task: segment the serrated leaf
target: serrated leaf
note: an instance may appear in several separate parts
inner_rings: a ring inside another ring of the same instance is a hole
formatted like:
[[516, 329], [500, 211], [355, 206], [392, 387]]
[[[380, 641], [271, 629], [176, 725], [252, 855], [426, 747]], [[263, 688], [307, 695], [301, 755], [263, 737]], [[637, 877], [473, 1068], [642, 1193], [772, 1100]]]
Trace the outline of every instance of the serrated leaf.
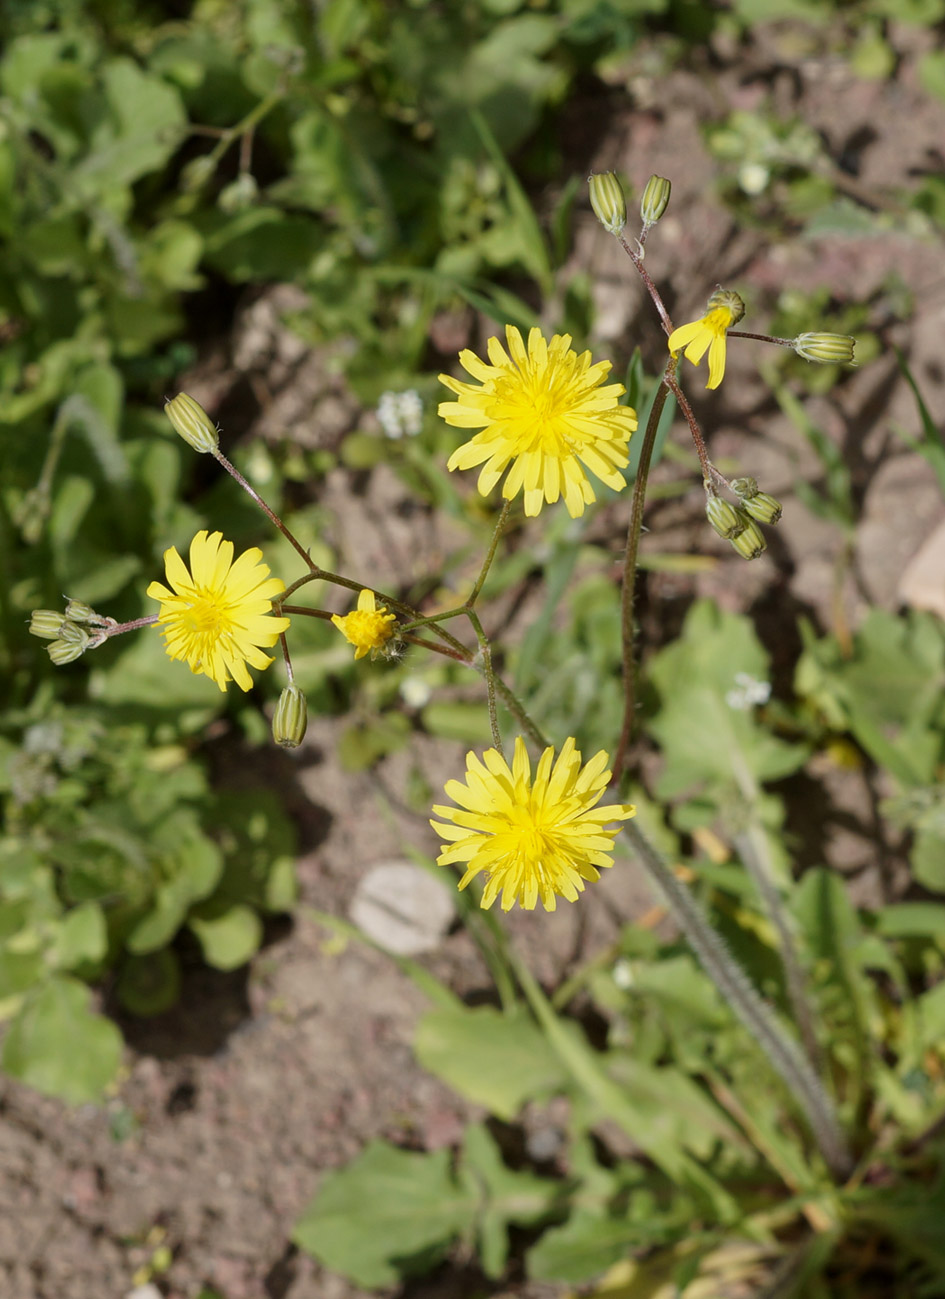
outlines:
[[446, 1149], [424, 1154], [406, 1152], [382, 1141], [374, 1141], [348, 1166], [326, 1177], [318, 1193], [293, 1229], [292, 1240], [326, 1266], [367, 1288], [393, 1285], [405, 1276], [428, 1270], [443, 1256], [453, 1238], [473, 1219], [478, 1205], [472, 1189], [459, 1185], [450, 1170], [450, 1154]]

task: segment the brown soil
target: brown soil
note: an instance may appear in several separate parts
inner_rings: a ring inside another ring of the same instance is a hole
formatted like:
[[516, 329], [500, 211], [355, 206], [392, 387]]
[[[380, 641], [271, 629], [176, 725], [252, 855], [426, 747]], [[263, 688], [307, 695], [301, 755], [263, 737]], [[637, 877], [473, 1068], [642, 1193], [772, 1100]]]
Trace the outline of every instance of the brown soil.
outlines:
[[[269, 780], [292, 793], [306, 848], [299, 864], [303, 902], [291, 927], [276, 931], [249, 970], [226, 976], [191, 968], [180, 1009], [155, 1021], [128, 1026], [127, 1072], [108, 1105], [72, 1111], [5, 1080], [0, 1083], [0, 1291], [5, 1299], [122, 1299], [161, 1232], [174, 1261], [156, 1283], [168, 1299], [194, 1299], [206, 1284], [228, 1299], [354, 1299], [363, 1292], [291, 1249], [287, 1235], [321, 1179], [377, 1135], [425, 1149], [456, 1143], [470, 1109], [414, 1063], [409, 1044], [425, 999], [387, 959], [356, 943], [339, 943], [305, 911], [307, 906], [345, 916], [359, 878], [375, 862], [402, 856], [405, 843], [436, 847], [423, 818], [405, 811], [408, 764], [401, 755], [353, 778], [332, 761], [338, 724], [320, 719], [294, 762], [227, 750], [219, 758], [221, 780]], [[894, 228], [879, 236], [771, 242], [766, 234], [738, 229], [713, 191], [718, 170], [703, 148], [701, 125], [731, 108], [771, 103], [820, 131], [864, 202], [879, 205], [934, 161], [945, 137], [945, 106], [920, 92], [915, 67], [924, 37], [906, 29], [891, 34], [903, 56], [891, 83], [863, 81], [804, 32], [782, 25], [762, 33], [747, 52], [717, 48], [714, 67], [649, 78], [642, 56], [612, 90], [610, 127], [596, 157], [580, 159], [575, 169], [619, 167], [641, 185], [651, 171], [673, 178], [673, 206], [647, 246], [647, 265], [679, 322], [693, 317], [717, 282], [746, 289], [755, 309], [744, 328], [759, 328], [780, 287], [830, 285], [838, 299], [873, 297], [882, 355], [808, 409], [849, 458], [862, 504], [854, 563], [843, 584], [841, 609], [853, 626], [869, 602], [895, 608], [903, 568], [945, 512], [932, 472], [890, 430], [917, 427], [912, 398], [897, 376], [892, 344], [904, 348], [932, 412], [943, 409], [942, 331], [945, 324], [945, 281], [940, 240]], [[730, 367], [720, 392], [708, 396], [691, 370], [684, 377], [716, 458], [733, 462], [785, 502], [784, 520], [767, 555], [749, 567], [704, 528], [700, 489], [652, 508], [646, 550], [708, 552], [718, 563], [701, 575], [648, 574], [643, 601], [643, 649], [665, 638], [695, 594], [711, 594], [726, 607], [755, 611], [783, 681], [796, 648], [795, 617], [805, 611], [826, 629], [838, 616], [831, 585], [842, 537], [835, 527], [811, 517], [793, 495], [798, 476], [817, 478], [819, 466], [757, 378], [760, 344], [730, 345]], [[249, 308], [233, 339], [187, 388], [219, 397], [249, 379], [263, 406], [259, 429], [300, 425], [302, 441], [350, 428], [357, 409], [350, 396], [281, 328], [277, 293]], [[443, 554], [451, 540], [424, 516], [397, 508], [405, 489], [383, 470], [358, 485], [357, 517], [378, 520], [377, 531], [350, 527], [353, 479], [340, 469], [328, 478], [322, 502], [335, 518], [351, 570], [398, 576]], [[620, 922], [651, 904], [634, 873], [618, 868], [576, 908], [512, 917], [512, 931], [548, 982], [610, 940]], [[797, 828], [810, 856], [862, 877], [863, 896], [882, 889], [870, 818], [874, 795], [864, 774], [817, 770], [819, 814]], [[573, 265], [595, 276], [601, 336], [616, 357], [640, 340], [654, 360], [662, 344], [633, 271], [587, 212], [578, 224]], [[490, 1288], [466, 1258], [403, 1293], [412, 1299], [492, 1294], [545, 1299], [564, 1291], [523, 1282]], [[487, 988], [488, 978], [463, 931], [455, 930], [426, 962], [455, 988], [467, 993]], [[415, 755], [433, 786], [461, 768], [461, 747], [425, 740]], [[913, 319], [896, 319], [888, 286], [895, 275], [914, 296]]]

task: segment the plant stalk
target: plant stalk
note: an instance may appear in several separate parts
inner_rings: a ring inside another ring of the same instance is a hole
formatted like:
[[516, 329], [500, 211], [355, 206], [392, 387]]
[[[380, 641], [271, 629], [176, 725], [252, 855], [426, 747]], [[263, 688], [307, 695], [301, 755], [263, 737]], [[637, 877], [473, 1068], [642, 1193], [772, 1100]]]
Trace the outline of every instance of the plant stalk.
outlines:
[[753, 1037], [804, 1112], [818, 1148], [833, 1177], [838, 1180], [845, 1179], [853, 1167], [853, 1160], [831, 1102], [810, 1064], [796, 1043], [787, 1036], [709, 922], [699, 905], [633, 820], [622, 827], [648, 872], [666, 899], [676, 920], [701, 964], [742, 1024]]

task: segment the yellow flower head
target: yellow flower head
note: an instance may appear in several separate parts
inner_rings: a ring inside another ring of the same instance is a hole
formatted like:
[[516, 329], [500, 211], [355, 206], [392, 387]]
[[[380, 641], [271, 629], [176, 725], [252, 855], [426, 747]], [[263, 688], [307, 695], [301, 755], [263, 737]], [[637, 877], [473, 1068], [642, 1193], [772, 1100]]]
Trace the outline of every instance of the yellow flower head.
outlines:
[[545, 748], [532, 781], [530, 763], [523, 739], [517, 738], [511, 770], [496, 748], [485, 752], [481, 761], [473, 752], [467, 754], [466, 783], [451, 779], [444, 789], [459, 807], [433, 806], [434, 813], [452, 823], [430, 822], [445, 841], [437, 864], [469, 863], [458, 888], [464, 889], [480, 871], [488, 876], [480, 906], [489, 909], [501, 891], [501, 908], [508, 912], [517, 900], [524, 909], [533, 910], [539, 897], [546, 911], [555, 911], [557, 894], [573, 902], [584, 888], [584, 880], [598, 880], [600, 868], [610, 867], [613, 842], [619, 830], [605, 825], [634, 816], [634, 806], [617, 804], [596, 807], [609, 782], [608, 755], [602, 750], [583, 767], [573, 738], [567, 739], [553, 765], [554, 748]]
[[545, 502], [553, 504], [562, 496], [570, 516], [578, 518], [596, 497], [584, 469], [619, 491], [626, 483], [619, 470], [628, 463], [627, 443], [638, 422], [634, 410], [617, 402], [625, 390], [622, 384], [601, 385], [612, 367], [608, 361], [591, 364], [591, 352], [574, 353], [569, 335], [554, 335], [549, 344], [536, 327], [529, 332], [527, 350], [517, 327], [506, 326], [507, 352], [495, 336], [488, 341], [489, 365], [467, 349], [460, 354], [460, 362], [478, 386], [440, 374], [440, 379], [460, 400], [439, 404], [439, 414], [453, 427], [482, 429], [454, 452], [447, 463], [450, 470], [483, 464], [477, 485], [481, 494], [487, 496], [511, 464], [502, 491], [508, 501], [524, 490], [525, 514], [536, 516]]
[[386, 606], [377, 607], [373, 591], [363, 589], [359, 596], [357, 609], [346, 616], [333, 615], [331, 621], [335, 626], [355, 648], [355, 660], [359, 659], [371, 652], [379, 649], [393, 636], [395, 615], [387, 611]]
[[695, 365], [699, 364], [708, 349], [709, 355], [709, 377], [706, 385], [707, 389], [716, 389], [721, 382], [724, 374], [726, 354], [726, 331], [737, 324], [744, 314], [744, 304], [738, 294], [725, 290], [718, 290], [709, 298], [706, 314], [700, 319], [676, 328], [668, 338], [668, 349], [674, 353], [684, 349], [685, 358]]
[[245, 692], [254, 684], [246, 665], [263, 670], [274, 661], [260, 650], [260, 646], [272, 647], [290, 624], [289, 618], [272, 616], [272, 599], [285, 589], [282, 580], [269, 577], [270, 568], [261, 562], [262, 552], [257, 548], [248, 549], [233, 562], [234, 543], [222, 540], [222, 533], [202, 530], [193, 538], [189, 551], [190, 572], [173, 546], [164, 552], [166, 576], [172, 590], [155, 581], [148, 586], [147, 595], [162, 604], [157, 624], [165, 639], [165, 648], [169, 658], [185, 660], [193, 673], [208, 675], [223, 692], [231, 678]]

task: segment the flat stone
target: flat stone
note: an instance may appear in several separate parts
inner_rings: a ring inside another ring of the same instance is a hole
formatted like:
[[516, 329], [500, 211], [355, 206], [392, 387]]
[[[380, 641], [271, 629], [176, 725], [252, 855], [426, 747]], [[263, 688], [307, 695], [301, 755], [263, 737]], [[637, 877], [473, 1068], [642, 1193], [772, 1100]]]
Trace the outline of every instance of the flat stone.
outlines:
[[386, 950], [399, 955], [414, 955], [435, 949], [455, 917], [455, 906], [450, 889], [422, 868], [410, 862], [394, 860], [375, 864], [362, 878], [350, 907], [349, 916], [367, 935]]

